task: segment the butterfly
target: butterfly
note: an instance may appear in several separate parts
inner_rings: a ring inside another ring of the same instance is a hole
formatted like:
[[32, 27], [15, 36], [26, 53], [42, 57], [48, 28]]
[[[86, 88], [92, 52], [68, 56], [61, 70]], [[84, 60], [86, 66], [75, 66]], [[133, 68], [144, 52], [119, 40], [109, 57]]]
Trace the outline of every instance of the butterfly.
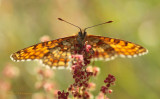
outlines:
[[149, 51], [148, 50], [141, 46], [137, 44], [127, 41], [113, 38], [100, 36], [90, 35], [87, 34], [86, 29], [100, 25], [108, 23], [110, 23], [113, 21], [110, 21], [96, 25], [89, 27], [88, 27], [83, 30], [79, 27], [60, 18], [57, 18], [60, 20], [70, 24], [74, 26], [79, 28], [80, 30], [77, 35], [61, 38], [55, 40], [44, 42], [39, 43], [23, 49], [16, 52], [11, 55], [11, 59], [16, 62], [23, 61], [28, 60], [26, 61], [33, 60], [38, 60], [40, 61], [45, 65], [52, 68], [61, 68], [68, 67], [69, 64], [71, 59], [71, 54], [72, 56], [75, 49], [75, 46], [73, 45], [78, 44], [83, 45], [87, 40], [88, 42], [88, 44], [92, 46], [92, 50], [94, 51], [93, 55], [92, 60], [104, 60], [109, 61], [107, 60], [112, 60], [118, 56], [131, 58], [132, 57], [140, 56], [145, 54]]

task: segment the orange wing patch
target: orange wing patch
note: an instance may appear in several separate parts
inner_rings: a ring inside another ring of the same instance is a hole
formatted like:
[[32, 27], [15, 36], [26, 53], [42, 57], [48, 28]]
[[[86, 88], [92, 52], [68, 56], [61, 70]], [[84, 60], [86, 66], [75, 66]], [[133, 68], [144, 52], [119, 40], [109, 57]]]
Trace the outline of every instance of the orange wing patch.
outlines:
[[43, 64], [53, 68], [63, 68], [69, 66], [70, 56], [71, 56], [71, 52], [67, 51], [68, 50], [64, 51], [59, 50], [58, 53], [57, 51], [53, 51], [57, 53], [54, 54], [51, 52], [47, 53], [47, 56], [46, 54], [42, 60], [42, 62]]
[[[90, 35], [88, 36], [89, 40], [90, 38], [94, 39], [98, 41], [98, 40], [100, 41], [96, 43], [98, 43], [103, 41], [105, 43], [104, 46], [108, 46], [108, 45], [114, 49], [117, 55], [121, 56], [122, 57], [127, 57], [131, 58], [132, 57], [136, 57], [138, 55], [142, 55], [147, 53], [148, 52], [147, 49], [146, 49], [143, 47], [139, 45], [126, 41], [118, 39], [111, 38], [99, 36]], [[97, 45], [99, 46], [102, 44]]]
[[60, 43], [58, 43], [60, 44], [52, 49], [50, 49], [48, 53], [43, 57], [42, 62], [43, 64], [53, 68], [63, 68], [69, 66], [70, 59], [71, 57], [71, 53], [73, 52], [74, 48], [74, 40], [75, 40], [74, 38], [70, 38], [70, 39], [65, 40]]
[[11, 56], [11, 59], [14, 61], [18, 61], [16, 62], [20, 61], [29, 60], [39, 59], [43, 59], [44, 56], [57, 46], [59, 46], [59, 45], [64, 47], [65, 48], [64, 46], [68, 46], [66, 42], [70, 39], [74, 40], [75, 36], [69, 36], [71, 37], [61, 38], [56, 40], [45, 42], [40, 43], [26, 48], [16, 52], [17, 53], [13, 53]]
[[117, 54], [115, 50], [114, 51], [114, 47], [113, 49], [109, 44], [107, 44], [102, 40], [101, 40], [98, 38], [88, 37], [87, 40], [88, 40], [88, 44], [92, 46], [92, 48], [94, 51], [93, 60], [103, 60], [103, 59], [107, 61], [110, 60], [114, 59], [117, 55], [115, 54]]

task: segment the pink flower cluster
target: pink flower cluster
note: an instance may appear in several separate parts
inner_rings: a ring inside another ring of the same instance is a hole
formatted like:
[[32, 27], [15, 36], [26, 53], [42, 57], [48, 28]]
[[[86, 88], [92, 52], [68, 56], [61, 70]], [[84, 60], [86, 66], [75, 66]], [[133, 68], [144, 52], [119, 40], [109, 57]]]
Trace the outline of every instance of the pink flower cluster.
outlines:
[[[74, 83], [69, 86], [68, 90], [69, 91], [65, 93], [64, 91], [62, 92], [58, 91], [58, 97], [64, 97], [66, 97], [62, 99], [68, 99], [69, 94], [70, 92], [72, 96], [77, 99], [90, 99], [92, 98], [92, 94], [89, 92], [95, 89], [96, 85], [95, 83], [89, 81], [91, 77], [96, 77], [100, 71], [98, 67], [88, 66], [87, 68], [87, 66], [90, 62], [91, 57], [92, 59], [93, 51], [90, 45], [87, 45], [87, 41], [84, 45], [85, 46], [77, 45], [79, 44], [75, 45], [76, 50], [72, 56], [72, 73], [74, 81]], [[106, 86], [102, 86], [100, 94], [98, 95], [96, 99], [102, 99], [101, 95], [102, 97], [103, 95], [103, 99], [107, 92], [111, 93], [111, 90], [107, 89], [111, 86], [110, 85], [114, 83], [115, 79], [115, 77], [109, 74], [107, 78], [105, 80]], [[108, 99], [107, 97], [104, 99]], [[60, 99], [62, 98], [58, 98]]]
[[93, 76], [93, 72], [87, 71], [87, 69], [86, 69], [88, 64], [90, 63], [90, 59], [92, 58], [92, 54], [90, 53], [92, 53], [91, 46], [86, 44], [88, 43], [86, 42], [83, 47], [81, 47], [79, 46], [80, 49], [75, 52], [75, 55], [72, 55], [73, 60], [72, 63], [73, 64], [72, 68], [72, 72], [73, 78], [75, 82], [73, 84], [72, 83], [68, 89], [69, 92], [71, 92], [73, 96], [79, 98], [88, 99], [90, 98], [90, 94], [88, 90], [90, 86], [89, 85], [89, 79]]
[[[84, 65], [83, 64], [83, 60], [81, 60], [81, 57], [83, 56], [78, 55], [74, 55], [73, 58], [76, 59], [76, 63], [73, 63], [72, 69], [73, 79], [76, 81], [68, 88], [68, 92], [69, 90], [73, 95], [75, 97], [80, 97], [78, 98], [84, 97], [82, 98], [86, 97], [84, 98], [89, 98], [89, 95], [87, 91], [85, 90], [87, 89], [89, 85], [88, 86], [88, 82], [91, 76], [93, 76], [93, 72], [89, 72], [86, 70], [86, 66]], [[85, 93], [81, 93], [81, 91], [83, 92]]]

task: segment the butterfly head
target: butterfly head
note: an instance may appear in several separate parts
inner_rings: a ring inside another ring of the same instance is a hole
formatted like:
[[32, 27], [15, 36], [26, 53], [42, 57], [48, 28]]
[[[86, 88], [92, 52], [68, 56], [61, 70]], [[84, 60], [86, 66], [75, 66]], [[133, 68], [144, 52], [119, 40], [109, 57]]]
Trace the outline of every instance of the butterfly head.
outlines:
[[77, 39], [78, 43], [82, 44], [82, 43], [85, 39], [87, 32], [84, 30], [80, 29], [80, 31], [78, 33]]
[[84, 39], [86, 36], [87, 32], [85, 30], [81, 30], [78, 32], [78, 36], [82, 39], [80, 40], [84, 40]]
[[63, 21], [69, 24], [78, 28], [79, 28], [80, 31], [78, 33], [77, 40], [79, 44], [83, 44], [85, 40], [86, 34], [87, 34], [86, 30], [93, 27], [101, 25], [108, 23], [111, 23], [113, 21], [109, 21], [95, 25], [88, 27], [83, 30], [78, 26], [71, 23], [60, 18], [58, 18], [58, 20]]

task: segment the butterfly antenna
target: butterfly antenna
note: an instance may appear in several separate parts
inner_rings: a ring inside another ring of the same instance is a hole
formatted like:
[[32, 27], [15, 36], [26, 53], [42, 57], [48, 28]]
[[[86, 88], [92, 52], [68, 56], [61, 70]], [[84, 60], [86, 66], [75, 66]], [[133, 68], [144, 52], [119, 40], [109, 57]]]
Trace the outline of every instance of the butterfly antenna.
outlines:
[[63, 21], [67, 23], [80, 29], [81, 32], [82, 30], [80, 27], [73, 24], [62, 19], [63, 18], [58, 18], [58, 20]]
[[114, 22], [112, 21], [108, 21], [106, 22], [95, 25], [85, 28], [84, 31], [85, 31], [90, 28], [95, 27], [101, 25], [108, 23]]

